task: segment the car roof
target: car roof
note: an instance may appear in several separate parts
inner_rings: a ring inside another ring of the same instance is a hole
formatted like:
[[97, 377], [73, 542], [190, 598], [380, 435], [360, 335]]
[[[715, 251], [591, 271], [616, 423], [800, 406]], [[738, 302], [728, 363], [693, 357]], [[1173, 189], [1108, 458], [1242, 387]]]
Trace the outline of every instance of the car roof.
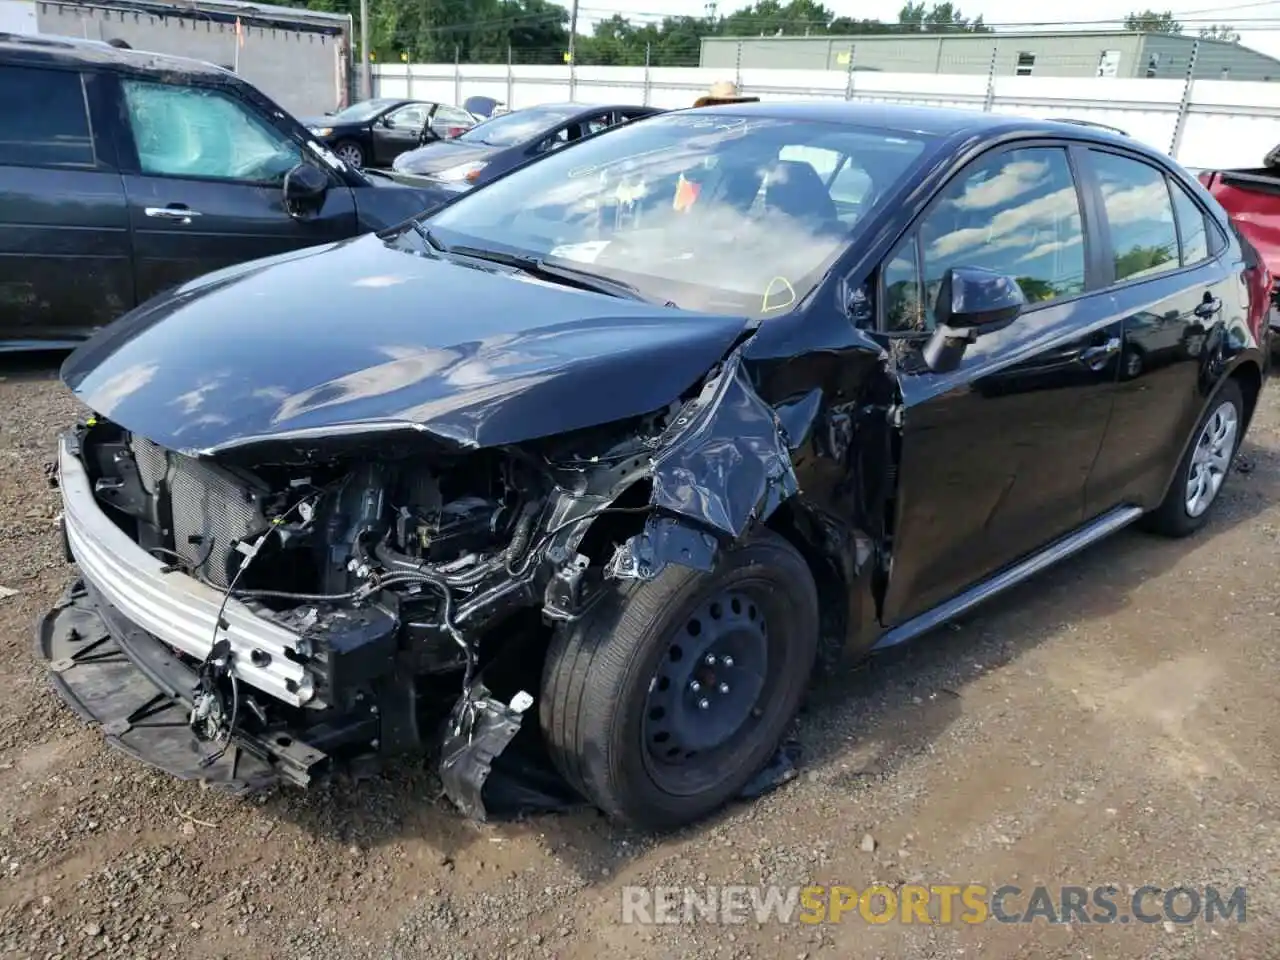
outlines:
[[660, 112], [659, 108], [637, 104], [595, 103], [573, 102], [551, 102], [540, 103], [514, 109], [509, 112], [513, 113], [537, 110], [555, 111], [566, 113], [588, 113], [604, 110], [626, 110], [630, 111], [645, 110], [656, 112]]
[[696, 108], [700, 114], [709, 113], [738, 117], [755, 117], [857, 125], [905, 134], [915, 134], [934, 139], [944, 139], [965, 134], [992, 137], [1014, 132], [1095, 139], [1101, 142], [1120, 143], [1133, 147], [1133, 141], [1101, 125], [1075, 123], [961, 109], [837, 100], [822, 101], [752, 102], [717, 105]]
[[35, 36], [0, 33], [0, 60], [11, 63], [73, 67], [88, 65], [112, 67], [139, 74], [198, 76], [226, 79], [235, 75], [213, 64], [198, 60], [141, 50], [119, 48], [100, 41], [50, 35]]

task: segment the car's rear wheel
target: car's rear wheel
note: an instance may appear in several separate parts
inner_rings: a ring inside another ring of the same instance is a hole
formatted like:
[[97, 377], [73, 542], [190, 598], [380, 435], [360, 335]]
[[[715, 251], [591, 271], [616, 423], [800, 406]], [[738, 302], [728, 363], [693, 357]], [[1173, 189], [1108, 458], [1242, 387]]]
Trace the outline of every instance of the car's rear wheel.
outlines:
[[813, 669], [820, 623], [816, 587], [804, 558], [782, 538], [766, 532], [725, 552], [711, 575], [673, 564], [652, 581], [629, 584], [600, 599], [579, 622], [562, 625], [551, 644], [544, 672], [539, 719], [554, 763], [571, 785], [612, 818], [650, 828], [671, 828], [702, 818], [735, 796], [773, 754], [799, 705]]
[[1207, 520], [1229, 472], [1243, 435], [1243, 394], [1236, 380], [1228, 380], [1213, 398], [1197, 426], [1192, 442], [1186, 451], [1163, 503], [1146, 518], [1146, 526], [1155, 532], [1174, 537], [1185, 536], [1199, 529]]
[[361, 169], [364, 164], [364, 155], [361, 146], [354, 141], [344, 140], [335, 145], [334, 152], [344, 163], [356, 169]]

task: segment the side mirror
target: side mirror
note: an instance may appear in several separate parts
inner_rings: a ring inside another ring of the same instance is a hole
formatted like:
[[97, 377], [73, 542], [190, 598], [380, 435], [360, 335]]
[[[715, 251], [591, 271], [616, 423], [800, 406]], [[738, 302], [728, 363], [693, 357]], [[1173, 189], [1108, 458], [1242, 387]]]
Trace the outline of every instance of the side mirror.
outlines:
[[285, 210], [296, 219], [302, 219], [318, 211], [322, 205], [330, 183], [328, 175], [317, 167], [310, 164], [303, 163], [294, 167], [286, 174], [282, 188]]
[[1018, 317], [1026, 303], [1025, 296], [1015, 278], [982, 268], [972, 267], [955, 267], [948, 269], [940, 285], [934, 311], [937, 325], [923, 351], [923, 357], [930, 370], [937, 373], [950, 372], [958, 367], [968, 346], [980, 336], [1005, 328]]

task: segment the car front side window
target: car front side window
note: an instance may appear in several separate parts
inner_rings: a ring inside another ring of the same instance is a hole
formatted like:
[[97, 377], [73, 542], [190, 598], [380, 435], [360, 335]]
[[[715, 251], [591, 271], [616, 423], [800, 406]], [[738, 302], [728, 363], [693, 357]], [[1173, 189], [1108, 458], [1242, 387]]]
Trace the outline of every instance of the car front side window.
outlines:
[[143, 174], [265, 183], [281, 183], [288, 171], [302, 161], [298, 146], [253, 113], [245, 105], [221, 91], [132, 80], [121, 81], [129, 123], [137, 150], [140, 170]]
[[581, 124], [581, 135], [584, 137], [603, 131], [612, 125], [612, 114], [607, 112], [596, 116], [589, 117], [583, 120]]
[[1030, 307], [1080, 293], [1085, 289], [1085, 250], [1079, 199], [1066, 150], [1055, 147], [1034, 147], [1008, 150], [979, 160], [944, 188], [939, 198], [920, 225], [924, 287], [925, 328], [935, 327], [934, 302], [948, 268], [978, 266], [1016, 279]]
[[1089, 151], [1090, 162], [1102, 196], [1112, 251], [1116, 282], [1148, 277], [1180, 267], [1180, 254], [1172, 204], [1164, 172], [1139, 160], [1099, 151]]
[[391, 112], [386, 119], [388, 128], [400, 129], [419, 130], [425, 125], [429, 108], [421, 104], [412, 104]]

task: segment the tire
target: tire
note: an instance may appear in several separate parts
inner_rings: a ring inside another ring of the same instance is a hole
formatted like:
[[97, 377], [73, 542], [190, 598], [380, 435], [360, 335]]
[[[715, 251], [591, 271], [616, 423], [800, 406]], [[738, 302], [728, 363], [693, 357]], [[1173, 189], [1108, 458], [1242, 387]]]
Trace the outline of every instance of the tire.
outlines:
[[[1163, 502], [1144, 518], [1144, 526], [1152, 532], [1171, 537], [1185, 537], [1204, 526], [1216, 503], [1242, 439], [1244, 426], [1243, 395], [1237, 381], [1229, 378], [1212, 398], [1199, 422]], [[1221, 469], [1210, 469], [1206, 475], [1199, 465], [1206, 449], [1214, 450], [1214, 437], [1219, 435], [1224, 421], [1220, 417], [1232, 421], [1229, 451], [1217, 450], [1212, 462], [1221, 465]], [[1212, 486], [1206, 501], [1196, 504], [1194, 510], [1191, 503], [1193, 469], [1198, 469]]]
[[1127, 347], [1122, 354], [1121, 378], [1125, 380], [1131, 380], [1140, 375], [1145, 365], [1143, 356], [1141, 351], [1133, 347]]
[[334, 153], [345, 162], [356, 169], [363, 169], [365, 161], [364, 153], [359, 143], [352, 140], [341, 140], [333, 148]]
[[[653, 580], [629, 583], [602, 597], [579, 622], [561, 625], [552, 641], [543, 670], [540, 724], [554, 765], [573, 787], [613, 820], [649, 829], [670, 829], [701, 819], [732, 799], [771, 758], [798, 709], [812, 673], [820, 633], [817, 588], [804, 558], [782, 537], [767, 531], [722, 553], [714, 574], [706, 574], [672, 563]], [[681, 753], [671, 760], [673, 742]], [[736, 649], [739, 662], [726, 655]], [[698, 741], [724, 738], [719, 744]]]

